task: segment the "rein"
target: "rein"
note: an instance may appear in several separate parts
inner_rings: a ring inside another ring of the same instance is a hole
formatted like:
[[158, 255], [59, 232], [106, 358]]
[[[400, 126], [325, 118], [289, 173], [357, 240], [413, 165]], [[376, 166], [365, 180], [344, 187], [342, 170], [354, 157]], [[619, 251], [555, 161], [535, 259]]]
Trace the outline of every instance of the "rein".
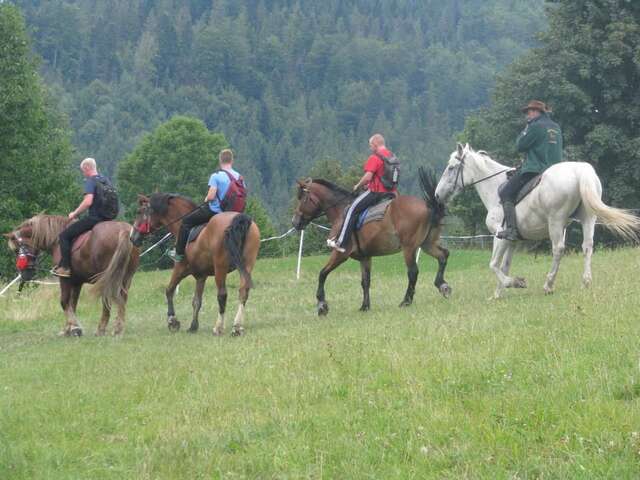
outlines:
[[[162, 229], [167, 227], [181, 220], [203, 206], [207, 204], [207, 202], [203, 202], [198, 205], [191, 210], [177, 218], [153, 231], [156, 232], [161, 231]], [[147, 230], [143, 232], [139, 227], [133, 226], [139, 233], [145, 235], [153, 233], [149, 224], [149, 220], [147, 218], [146, 224], [149, 225]], [[149, 209], [152, 207], [148, 206], [147, 208]]]
[[465, 185], [463, 173], [463, 168], [465, 164], [463, 158], [458, 158], [459, 163], [459, 168], [457, 172], [455, 181], [454, 185], [458, 182], [458, 178], [460, 178], [462, 187], [464, 190], [466, 187], [470, 187], [509, 171], [516, 170], [512, 167], [507, 168], [476, 181]]
[[[345, 195], [345, 196], [324, 208], [317, 214], [307, 219], [307, 225], [314, 220], [326, 213], [330, 209], [335, 207], [341, 204], [344, 200], [348, 200], [351, 198]], [[301, 202], [301, 205], [308, 200], [320, 207], [320, 201], [314, 201], [310, 196], [310, 191], [307, 186], [305, 190], [306, 196], [304, 202]]]

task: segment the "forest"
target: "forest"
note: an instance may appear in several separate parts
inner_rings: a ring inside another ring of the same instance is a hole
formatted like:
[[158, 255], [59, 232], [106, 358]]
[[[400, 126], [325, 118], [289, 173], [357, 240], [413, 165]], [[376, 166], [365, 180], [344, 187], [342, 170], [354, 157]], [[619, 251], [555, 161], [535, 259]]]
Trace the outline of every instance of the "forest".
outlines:
[[[329, 0], [321, 2], [306, 0], [101, 0], [53, 1], [19, 0], [0, 4], [0, 163], [0, 185], [7, 196], [0, 208], [2, 231], [40, 210], [61, 214], [79, 198], [78, 162], [87, 155], [97, 159], [100, 169], [115, 180], [124, 200], [124, 216], [130, 218], [136, 192], [175, 189], [194, 196], [202, 195], [208, 174], [216, 168], [215, 151], [228, 145], [236, 151], [237, 166], [248, 181], [254, 206], [275, 231], [287, 227], [295, 180], [312, 174], [347, 184], [357, 174], [366, 156], [369, 135], [380, 131], [402, 162], [401, 192], [418, 193], [416, 170], [421, 164], [440, 171], [457, 141], [466, 141], [508, 164], [518, 163], [513, 141], [525, 122], [518, 108], [534, 97], [550, 103], [565, 138], [565, 158], [592, 162], [603, 180], [605, 200], [617, 206], [640, 207], [640, 136], [640, 3], [623, 0], [424, 0]], [[481, 230], [484, 215], [472, 193], [463, 195], [449, 210], [462, 219], [468, 233]], [[15, 182], [28, 171], [31, 182]]]

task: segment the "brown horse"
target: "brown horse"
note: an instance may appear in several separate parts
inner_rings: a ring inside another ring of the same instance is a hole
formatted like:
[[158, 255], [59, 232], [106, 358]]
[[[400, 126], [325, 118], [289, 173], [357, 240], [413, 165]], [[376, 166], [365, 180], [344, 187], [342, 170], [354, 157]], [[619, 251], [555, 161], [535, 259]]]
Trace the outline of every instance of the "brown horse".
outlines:
[[[232, 335], [236, 336], [244, 333], [244, 310], [252, 284], [251, 273], [256, 261], [260, 244], [260, 233], [256, 224], [247, 215], [234, 212], [224, 212], [213, 216], [194, 242], [187, 244], [185, 260], [175, 264], [166, 293], [168, 308], [168, 328], [173, 331], [179, 330], [181, 324], [176, 318], [173, 301], [176, 288], [185, 276], [192, 275], [196, 280], [196, 287], [192, 302], [193, 316], [189, 331], [196, 332], [199, 326], [198, 316], [202, 303], [202, 297], [207, 277], [215, 275], [219, 315], [213, 331], [214, 335], [222, 335], [224, 331], [224, 317], [227, 299], [226, 280], [227, 273], [237, 268], [240, 274], [239, 299], [240, 303], [233, 325]], [[196, 207], [195, 203], [187, 198], [176, 194], [156, 193], [148, 197], [140, 194], [138, 199], [139, 209], [131, 239], [134, 244], [139, 244], [144, 236], [164, 226], [176, 237], [180, 227], [182, 218]]]
[[[439, 267], [435, 280], [435, 285], [444, 297], [449, 297], [451, 289], [443, 278], [449, 252], [438, 244], [442, 227], [441, 221], [444, 216], [444, 208], [434, 199], [435, 181], [421, 171], [421, 179], [425, 200], [410, 196], [397, 196], [392, 200], [381, 221], [367, 223], [353, 235], [346, 252], [333, 251], [327, 263], [320, 272], [317, 293], [317, 310], [319, 315], [325, 315], [329, 312], [325, 296], [324, 284], [328, 274], [350, 257], [360, 261], [363, 295], [363, 300], [360, 310], [367, 311], [370, 307], [370, 298], [369, 294], [371, 267], [371, 257], [392, 254], [402, 250], [407, 268], [409, 283], [401, 307], [411, 305], [418, 276], [416, 253], [420, 247], [430, 255], [438, 259]], [[341, 224], [344, 210], [353, 200], [352, 193], [322, 179], [309, 179], [298, 182], [297, 197], [298, 201], [292, 221], [294, 227], [300, 230], [317, 217], [326, 214], [335, 232]]]
[[[121, 335], [124, 329], [126, 305], [130, 283], [139, 263], [138, 251], [129, 240], [131, 225], [117, 221], [106, 221], [98, 224], [90, 231], [77, 238], [73, 246], [72, 259], [72, 276], [68, 278], [60, 278], [61, 305], [67, 319], [66, 323], [59, 335], [68, 336], [81, 336], [83, 332], [76, 316], [76, 308], [83, 283], [94, 283], [93, 293], [101, 297], [103, 306], [102, 314], [96, 335], [101, 336], [105, 334], [111, 311], [111, 304], [115, 303], [118, 307], [117, 319], [113, 331], [114, 335]], [[10, 248], [18, 255], [19, 260], [24, 259], [24, 263], [19, 265], [23, 279], [28, 279], [34, 270], [36, 259], [41, 250], [51, 253], [56, 264], [60, 259], [59, 234], [72, 221], [67, 217], [40, 214], [28, 219], [9, 234], [5, 234]]]

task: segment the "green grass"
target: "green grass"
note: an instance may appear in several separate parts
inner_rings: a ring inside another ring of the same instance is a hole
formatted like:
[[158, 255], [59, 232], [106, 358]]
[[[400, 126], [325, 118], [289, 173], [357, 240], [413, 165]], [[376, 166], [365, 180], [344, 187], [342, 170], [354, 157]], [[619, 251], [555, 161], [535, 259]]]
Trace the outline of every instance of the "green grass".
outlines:
[[529, 290], [508, 291], [505, 300], [488, 301], [496, 282], [488, 268], [489, 252], [453, 251], [446, 277], [454, 290], [451, 300], [442, 299], [432, 284], [437, 262], [424, 255], [414, 306], [398, 309], [407, 282], [403, 263], [398, 256], [374, 259], [372, 279], [372, 312], [358, 313], [361, 297], [358, 263], [350, 262], [328, 277], [327, 290], [330, 312], [326, 319], [315, 316], [316, 277], [325, 257], [304, 258], [302, 280], [295, 281], [295, 259], [260, 260], [254, 274], [256, 286], [248, 303], [246, 336], [234, 339], [228, 334], [235, 309], [237, 277], [232, 274], [227, 336], [212, 337], [216, 303], [213, 280], [207, 286], [199, 334], [184, 332], [190, 321], [193, 280], [186, 280], [177, 298], [177, 312], [184, 330], [174, 335], [166, 329], [164, 291], [169, 272], [138, 273], [134, 279], [125, 336], [121, 339], [93, 337], [99, 315], [98, 306], [83, 295], [79, 312], [87, 336], [76, 340], [54, 336], [63, 324], [55, 287], [41, 287], [18, 298], [14, 294], [0, 300], [0, 479], [123, 479], [224, 478], [333, 479], [486, 478], [639, 478], [640, 416], [638, 250], [597, 251], [593, 261], [594, 285], [589, 291], [580, 288], [582, 256], [569, 255], [562, 262], [554, 296], [543, 296], [542, 284], [551, 259], [547, 256], [516, 255], [512, 272], [528, 277]]

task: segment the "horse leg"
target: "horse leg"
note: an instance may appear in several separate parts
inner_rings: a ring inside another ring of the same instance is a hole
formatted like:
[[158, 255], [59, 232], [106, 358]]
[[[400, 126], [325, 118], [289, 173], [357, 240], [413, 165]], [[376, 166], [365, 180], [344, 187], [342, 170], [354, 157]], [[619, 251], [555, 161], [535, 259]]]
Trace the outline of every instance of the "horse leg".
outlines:
[[77, 319], [76, 312], [78, 302], [80, 294], [82, 288], [82, 284], [76, 284], [71, 286], [70, 301], [70, 312], [73, 325], [70, 332], [71, 336], [82, 336], [83, 330]]
[[552, 244], [552, 251], [553, 257], [551, 270], [547, 275], [547, 277], [543, 287], [546, 294], [552, 294], [555, 280], [559, 267], [560, 262], [565, 249], [564, 230], [564, 224], [561, 222], [549, 222], [549, 234]]
[[415, 285], [416, 285], [419, 272], [418, 266], [416, 260], [416, 256], [417, 248], [413, 248], [409, 249], [404, 249], [404, 253], [405, 263], [407, 267], [408, 284], [403, 301], [398, 306], [403, 307], [409, 306], [412, 304], [415, 291]]
[[193, 316], [191, 324], [188, 330], [189, 332], [194, 333], [198, 331], [199, 325], [198, 317], [202, 304], [202, 298], [205, 285], [207, 277], [200, 277], [196, 279], [196, 286], [194, 294], [192, 301], [193, 312]]
[[234, 319], [232, 332], [231, 335], [234, 336], [240, 336], [244, 334], [244, 312], [246, 303], [248, 299], [249, 293], [251, 286], [251, 279], [246, 279], [240, 274], [239, 302], [238, 310]]
[[591, 284], [592, 280], [591, 263], [591, 259], [593, 251], [593, 240], [596, 218], [595, 216], [586, 217], [582, 219], [582, 224], [583, 240], [582, 247], [584, 258], [584, 270], [582, 279], [583, 287], [588, 288]]
[[[61, 294], [60, 295], [60, 303], [66, 318], [66, 322], [62, 330], [58, 334], [58, 336], [67, 336], [76, 335], [80, 336], [82, 333], [82, 329], [78, 326], [76, 317], [75, 316], [75, 308], [73, 302], [75, 285], [74, 285], [69, 281], [61, 278], [60, 283]], [[78, 291], [76, 295], [79, 295], [79, 289]], [[77, 296], [76, 298], [76, 304], [77, 302]]]
[[180, 328], [180, 323], [177, 319], [175, 314], [173, 298], [174, 298], [176, 288], [182, 280], [184, 278], [190, 273], [187, 267], [181, 263], [179, 263], [174, 266], [169, 284], [167, 287], [165, 292], [167, 301], [168, 309], [167, 317], [168, 327], [170, 331], [178, 331]]
[[125, 317], [126, 309], [126, 304], [128, 297], [128, 292], [124, 291], [122, 294], [122, 299], [117, 302], [117, 306], [118, 310], [116, 320], [114, 327], [113, 335], [118, 336], [122, 334], [124, 330]]
[[96, 336], [104, 336], [106, 333], [106, 328], [109, 321], [110, 315], [110, 310], [106, 303], [103, 302], [102, 307], [102, 315], [96, 332]]
[[217, 289], [217, 297], [219, 309], [218, 318], [213, 330], [213, 334], [217, 336], [223, 335], [224, 331], [224, 316], [226, 308], [227, 297], [226, 284], [226, 278], [227, 272], [226, 268], [215, 266], [215, 278]]
[[[505, 288], [526, 288], [526, 282], [524, 278], [518, 277], [514, 278], [503, 272], [503, 265], [510, 267], [511, 257], [514, 246], [512, 242], [494, 237], [493, 250], [492, 257], [490, 263], [490, 267], [496, 275], [498, 280], [496, 289], [493, 298], [497, 299], [502, 297]], [[507, 260], [504, 256], [508, 256]]]
[[325, 293], [324, 286], [326, 279], [330, 272], [346, 261], [348, 258], [348, 254], [339, 252], [334, 250], [331, 255], [327, 263], [320, 272], [319, 275], [318, 285], [316, 297], [318, 302], [317, 305], [317, 311], [319, 316], [327, 315], [329, 308], [325, 298]]
[[363, 301], [359, 311], [368, 311], [370, 308], [370, 289], [371, 267], [371, 259], [372, 258], [368, 257], [360, 261], [361, 269], [361, 284], [363, 292]]
[[449, 298], [453, 291], [444, 278], [444, 274], [447, 264], [449, 253], [448, 249], [442, 247], [439, 243], [432, 241], [425, 245], [423, 244], [422, 248], [426, 250], [426, 253], [438, 260], [438, 269], [434, 283], [434, 284], [439, 291], [445, 298]]

